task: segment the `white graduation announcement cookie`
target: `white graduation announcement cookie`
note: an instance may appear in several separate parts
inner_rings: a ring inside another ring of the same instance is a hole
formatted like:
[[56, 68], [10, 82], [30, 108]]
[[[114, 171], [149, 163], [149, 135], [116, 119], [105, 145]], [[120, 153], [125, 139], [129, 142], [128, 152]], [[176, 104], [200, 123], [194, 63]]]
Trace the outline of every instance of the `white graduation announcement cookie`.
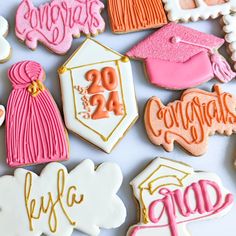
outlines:
[[231, 10], [235, 11], [236, 9], [236, 0], [162, 0], [165, 6], [165, 9], [168, 13], [168, 19], [171, 21], [185, 21], [183, 22], [192, 21], [196, 21], [201, 19], [205, 20], [209, 18], [215, 18], [219, 16], [220, 15], [225, 15], [229, 14]]
[[[146, 167], [144, 171], [139, 174], [131, 183], [136, 198], [139, 202], [140, 208], [140, 222], [130, 228], [127, 234], [129, 236], [155, 236], [159, 235], [164, 236], [188, 236], [190, 235], [186, 227], [187, 224], [196, 221], [210, 219], [223, 216], [231, 209], [233, 202], [233, 195], [228, 190], [224, 188], [219, 177], [213, 173], [199, 172], [194, 171], [193, 168], [183, 163], [177, 162], [163, 158], [157, 158]], [[204, 235], [204, 229], [199, 229], [202, 231], [202, 235]]]
[[24, 169], [17, 169], [13, 176], [4, 176], [0, 178], [0, 221], [1, 235], [14, 236], [18, 235], [31, 236], [38, 236], [42, 235], [51, 236], [71, 236], [74, 228], [88, 235], [98, 235], [101, 227], [108, 229], [118, 227], [124, 222], [126, 215], [126, 210], [121, 200], [116, 194], [122, 182], [122, 174], [120, 169], [116, 164], [107, 162], [100, 165], [96, 170], [93, 162], [89, 160], [85, 160], [71, 171], [68, 173], [66, 167], [58, 163], [52, 163], [47, 165], [43, 170], [40, 176]]
[[11, 51], [11, 47], [10, 45], [5, 38], [6, 37], [8, 33], [9, 27], [8, 23], [4, 17], [0, 16], [0, 63], [6, 62], [9, 59]]
[[83, 43], [63, 66], [59, 70], [60, 81], [62, 93], [63, 106], [65, 121], [67, 128], [80, 136], [84, 139], [100, 148], [109, 154], [113, 148], [124, 135], [127, 130], [136, 120], [138, 116], [137, 106], [135, 96], [131, 66], [129, 59], [107, 47], [92, 39], [87, 38]]

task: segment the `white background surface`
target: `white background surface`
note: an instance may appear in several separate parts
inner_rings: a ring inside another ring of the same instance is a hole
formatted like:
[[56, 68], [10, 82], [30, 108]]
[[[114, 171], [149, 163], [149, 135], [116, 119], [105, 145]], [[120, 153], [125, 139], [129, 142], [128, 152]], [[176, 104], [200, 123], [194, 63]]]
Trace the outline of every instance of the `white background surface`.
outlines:
[[[203, 157], [191, 157], [178, 147], [171, 153], [167, 153], [160, 147], [153, 146], [149, 141], [146, 135], [143, 123], [143, 113], [145, 104], [148, 98], [154, 95], [159, 96], [165, 104], [179, 98], [181, 92], [167, 91], [150, 85], [144, 75], [143, 67], [141, 62], [132, 62], [133, 71], [140, 116], [139, 120], [118, 145], [112, 153], [108, 155], [90, 145], [71, 133], [70, 135], [71, 155], [71, 160], [64, 163], [70, 170], [83, 159], [88, 158], [92, 159], [97, 164], [106, 161], [113, 161], [119, 164], [124, 174], [124, 181], [119, 194], [126, 206], [128, 215], [126, 221], [120, 228], [113, 230], [102, 230], [100, 236], [120, 236], [125, 235], [129, 226], [137, 222], [137, 215], [136, 206], [129, 183], [154, 157], [159, 156], [172, 158], [175, 160], [183, 161], [191, 165], [197, 170], [203, 170], [217, 173], [222, 179], [226, 187], [231, 190], [234, 195], [236, 195], [236, 171], [232, 165], [236, 157], [236, 135], [229, 137], [216, 135], [209, 139], [209, 150]], [[66, 60], [84, 39], [84, 37], [74, 40], [73, 46], [66, 56], [56, 56], [40, 45], [37, 50], [33, 52], [28, 49], [22, 44], [18, 42], [14, 34], [14, 19], [19, 0], [0, 0], [0, 15], [2, 15], [10, 22], [10, 30], [8, 38], [12, 46], [13, 51], [12, 56], [10, 61], [0, 66], [0, 103], [6, 105], [9, 94], [11, 91], [11, 85], [7, 77], [7, 69], [13, 64], [22, 60], [35, 60], [42, 64], [46, 72], [47, 76], [45, 83], [61, 110], [61, 102], [59, 82], [57, 74], [57, 68], [66, 61]], [[188, 228], [192, 236], [206, 236], [210, 235], [219, 236], [236, 236], [236, 204], [231, 211], [226, 217], [215, 220], [206, 221], [191, 223]], [[106, 11], [103, 12], [107, 24], [105, 33], [95, 38], [102, 43], [116, 50], [121, 53], [124, 53], [136, 43], [153, 31], [136, 32], [124, 35], [113, 35], [110, 31]], [[210, 33], [220, 36], [224, 36], [218, 20], [187, 24], [189, 26]], [[9, 174], [13, 174], [14, 170], [8, 167], [5, 163], [5, 124], [0, 130], [0, 175]], [[231, 92], [236, 96], [236, 81], [234, 80], [228, 84], [222, 85], [223, 90]], [[211, 90], [212, 85], [218, 81], [214, 80], [200, 86], [201, 89]], [[39, 174], [44, 165], [29, 167]], [[46, 1], [41, 0], [34, 0], [35, 5]], [[83, 235], [74, 231], [73, 236]]]

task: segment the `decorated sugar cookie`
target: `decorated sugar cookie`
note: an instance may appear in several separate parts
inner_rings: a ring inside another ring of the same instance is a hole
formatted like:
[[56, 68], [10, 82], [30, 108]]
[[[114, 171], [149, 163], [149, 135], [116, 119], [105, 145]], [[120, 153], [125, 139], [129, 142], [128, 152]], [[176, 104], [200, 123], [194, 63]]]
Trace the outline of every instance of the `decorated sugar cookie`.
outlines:
[[[0, 178], [0, 226], [2, 235], [13, 236], [19, 235], [19, 231], [23, 236], [42, 236], [40, 235], [53, 236], [58, 235], [71, 236], [74, 228], [88, 235], [94, 236], [99, 234], [101, 228], [109, 229], [119, 227], [124, 221], [126, 217], [126, 210], [124, 204], [116, 194], [120, 187], [123, 177], [120, 169], [116, 164], [110, 163], [103, 163], [96, 170], [92, 161], [85, 160], [71, 171], [67, 171], [66, 167], [58, 163], [52, 163], [47, 165], [43, 170], [39, 176], [32, 172], [22, 169], [17, 169], [13, 176], [4, 176]], [[11, 226], [14, 221], [14, 227]]]
[[236, 77], [236, 74], [231, 70], [230, 66], [224, 58], [216, 51], [223, 45], [224, 40], [215, 36], [203, 33], [179, 24], [170, 23], [145, 39], [132, 48], [127, 54], [130, 57], [136, 59], [140, 59], [144, 61], [148, 77], [151, 83], [163, 88], [180, 90], [196, 86], [205, 82], [206, 82], [214, 77], [223, 82], [227, 82]]
[[225, 25], [223, 28], [226, 34], [225, 39], [227, 41], [229, 50], [231, 54], [231, 59], [233, 60], [234, 64], [234, 68], [236, 71], [236, 31], [235, 27], [236, 21], [236, 14], [234, 13], [227, 15], [223, 17], [223, 21]]
[[234, 0], [162, 0], [165, 6], [165, 9], [168, 13], [168, 19], [171, 21], [184, 21], [184, 22], [201, 20], [201, 19], [205, 20], [209, 18], [216, 18], [220, 15], [225, 15], [229, 14], [231, 10], [235, 11], [236, 9], [236, 1]]
[[5, 115], [6, 111], [5, 113], [5, 107], [2, 105], [0, 105], [0, 125], [1, 127], [5, 119]]
[[[138, 200], [140, 208], [140, 220], [138, 224], [131, 227], [128, 232], [127, 236], [189, 236], [190, 234], [185, 226], [192, 222], [206, 220], [221, 217], [230, 211], [233, 203], [233, 195], [228, 190], [224, 188], [219, 177], [213, 173], [199, 172], [195, 172], [193, 168], [183, 163], [177, 162], [162, 158], [157, 158], [140, 173], [131, 183], [135, 197]], [[199, 228], [199, 235], [204, 235], [204, 228]]]
[[80, 37], [80, 34], [91, 35], [95, 36], [99, 33], [103, 32], [105, 28], [105, 23], [100, 13], [104, 7], [103, 3], [99, 0], [93, 0], [89, 1], [85, 0], [52, 0], [38, 7], [38, 8], [33, 5], [32, 0], [22, 0], [22, 1], [17, 11], [16, 18], [16, 24], [15, 29], [16, 35], [21, 41], [25, 42], [26, 46], [33, 50], [37, 48], [38, 41], [40, 42], [53, 52], [59, 54], [65, 54], [70, 48], [72, 43], [73, 37]]
[[68, 147], [67, 133], [64, 127], [59, 110], [51, 95], [44, 85], [43, 82], [45, 75], [44, 71], [40, 64], [32, 61], [24, 61], [16, 64], [11, 67], [8, 73], [9, 78], [12, 84], [13, 88], [8, 100], [6, 118], [6, 137], [7, 159], [7, 163], [12, 167], [37, 164], [42, 163], [67, 160], [69, 158]]
[[146, 29], [151, 28], [156, 28], [161, 26], [167, 23], [167, 19], [165, 11], [163, 7], [162, 0], [145, 0], [147, 1], [139, 0], [108, 0], [108, 11], [110, 19], [111, 28], [114, 33], [124, 33]]
[[11, 53], [11, 47], [10, 45], [5, 38], [6, 37], [8, 33], [9, 27], [8, 23], [4, 17], [0, 16], [0, 63], [6, 62], [9, 58]]
[[144, 116], [146, 130], [149, 138], [154, 145], [162, 145], [166, 151], [173, 151], [174, 147], [174, 142], [178, 143], [181, 146], [187, 151], [193, 155], [198, 156], [203, 154], [207, 151], [208, 141], [208, 136], [215, 134], [216, 132], [220, 134], [230, 135], [236, 132], [236, 97], [229, 93], [223, 92], [217, 84], [213, 88], [213, 93], [198, 89], [189, 89], [184, 91], [180, 99], [168, 104], [166, 107], [159, 98], [155, 97], [150, 98], [145, 109], [145, 118]]
[[63, 106], [65, 121], [67, 128], [80, 136], [84, 139], [100, 148], [109, 154], [119, 140], [122, 138], [129, 127], [136, 121], [138, 114], [135, 96], [132, 73], [130, 62], [128, 58], [93, 40], [88, 37], [83, 43], [59, 70], [60, 81], [62, 93]]

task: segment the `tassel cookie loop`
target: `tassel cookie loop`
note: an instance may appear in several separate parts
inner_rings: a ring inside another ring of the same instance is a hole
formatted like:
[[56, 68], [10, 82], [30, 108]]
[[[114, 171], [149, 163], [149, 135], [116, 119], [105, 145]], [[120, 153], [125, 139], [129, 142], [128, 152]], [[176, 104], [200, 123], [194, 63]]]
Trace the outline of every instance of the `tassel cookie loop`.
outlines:
[[44, 91], [45, 89], [45, 87], [43, 83], [41, 82], [43, 81], [37, 80], [35, 81], [34, 81], [28, 86], [27, 90], [31, 95], [31, 96], [35, 97], [39, 95], [39, 93]]
[[210, 61], [211, 59], [212, 69], [214, 74], [217, 79], [224, 83], [228, 82], [235, 78], [236, 77], [236, 73], [232, 71], [231, 67], [230, 66], [226, 60], [222, 55], [220, 55], [212, 49], [210, 47], [203, 45], [186, 41], [177, 36], [175, 36], [171, 38], [171, 42], [174, 43], [182, 43], [192, 45], [198, 47], [203, 48], [209, 51]]

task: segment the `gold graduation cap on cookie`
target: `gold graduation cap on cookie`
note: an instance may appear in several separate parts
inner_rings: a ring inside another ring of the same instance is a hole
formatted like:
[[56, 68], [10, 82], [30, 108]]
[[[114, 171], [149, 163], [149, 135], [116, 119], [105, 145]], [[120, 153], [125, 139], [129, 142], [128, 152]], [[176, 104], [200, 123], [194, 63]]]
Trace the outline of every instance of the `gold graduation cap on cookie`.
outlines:
[[193, 168], [183, 163], [178, 162], [170, 160], [163, 158], [156, 158], [153, 162], [130, 183], [133, 188], [135, 196], [139, 201], [141, 206], [142, 218], [144, 223], [149, 223], [148, 212], [144, 197], [144, 193], [148, 192], [149, 194], [154, 196], [161, 188], [174, 186], [179, 187], [184, 187], [184, 182], [187, 178], [189, 176], [193, 173]]

